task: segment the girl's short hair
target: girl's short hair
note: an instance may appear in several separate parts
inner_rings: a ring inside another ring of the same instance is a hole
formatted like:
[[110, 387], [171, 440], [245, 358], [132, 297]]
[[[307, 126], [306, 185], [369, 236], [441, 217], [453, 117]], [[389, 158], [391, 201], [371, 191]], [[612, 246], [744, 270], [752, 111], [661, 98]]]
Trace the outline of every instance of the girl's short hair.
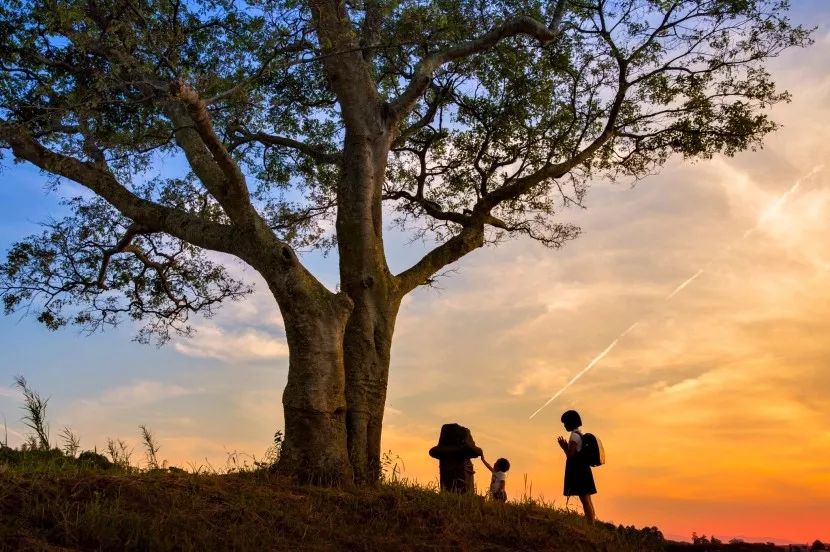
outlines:
[[494, 470], [497, 471], [507, 472], [510, 468], [510, 464], [508, 460], [504, 458], [499, 458], [494, 464]]
[[582, 425], [582, 421], [580, 416], [577, 411], [573, 410], [569, 410], [562, 414], [561, 421], [564, 425], [566, 429], [570, 431], [574, 430]]

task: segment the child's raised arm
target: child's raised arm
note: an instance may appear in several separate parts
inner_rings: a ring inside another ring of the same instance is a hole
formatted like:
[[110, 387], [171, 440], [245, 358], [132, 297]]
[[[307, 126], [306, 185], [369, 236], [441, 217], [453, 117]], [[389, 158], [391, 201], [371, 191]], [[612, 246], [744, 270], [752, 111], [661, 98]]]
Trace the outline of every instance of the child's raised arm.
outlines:
[[486, 460], [483, 453], [482, 452], [481, 458], [480, 456], [482, 462], [485, 466], [490, 472], [493, 472], [493, 468]]

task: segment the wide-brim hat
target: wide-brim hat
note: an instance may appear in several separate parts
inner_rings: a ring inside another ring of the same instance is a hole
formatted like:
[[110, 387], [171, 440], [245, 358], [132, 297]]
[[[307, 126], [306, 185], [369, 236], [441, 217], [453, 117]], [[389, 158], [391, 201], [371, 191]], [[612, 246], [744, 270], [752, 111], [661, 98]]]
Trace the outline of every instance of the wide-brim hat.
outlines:
[[429, 453], [431, 457], [438, 459], [449, 457], [464, 458], [474, 458], [482, 455], [482, 449], [476, 446], [469, 429], [456, 423], [444, 424], [441, 429], [438, 444], [430, 449]]
[[429, 451], [429, 455], [432, 457], [440, 460], [448, 457], [452, 457], [469, 459], [479, 457], [484, 453], [481, 448], [475, 446], [471, 447], [467, 446], [443, 446], [439, 445], [432, 447]]

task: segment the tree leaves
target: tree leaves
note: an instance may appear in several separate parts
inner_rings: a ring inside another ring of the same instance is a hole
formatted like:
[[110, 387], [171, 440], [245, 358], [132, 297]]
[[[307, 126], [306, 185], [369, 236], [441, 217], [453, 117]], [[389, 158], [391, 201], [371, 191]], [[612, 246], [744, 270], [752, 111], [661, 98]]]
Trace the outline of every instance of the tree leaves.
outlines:
[[0, 269], [0, 294], [7, 314], [22, 309], [36, 309], [36, 319], [52, 331], [71, 323], [89, 334], [116, 325], [124, 318], [145, 323], [136, 336], [137, 341], [164, 343], [174, 334], [188, 335], [191, 331], [188, 321], [193, 312], [209, 317], [220, 301], [241, 299], [251, 288], [231, 277], [223, 265], [198, 248], [167, 236], [143, 233], [101, 199], [85, 200], [78, 198], [68, 202], [75, 214], [64, 219], [46, 224], [44, 231], [13, 245]]
[[[637, 180], [657, 169], [673, 154], [693, 159], [757, 148], [776, 126], [765, 110], [790, 96], [778, 91], [764, 64], [788, 48], [810, 44], [809, 32], [787, 20], [787, 0], [601, 0], [592, 3], [571, 1], [559, 26], [558, 3], [538, 0], [410, 0], [350, 2], [343, 5], [347, 52], [323, 43], [308, 4], [294, 0], [192, 0], [12, 0], [0, 9], [0, 131], [6, 148], [21, 130], [37, 142], [17, 145], [31, 156], [52, 152], [47, 171], [66, 175], [59, 164], [74, 161], [72, 174], [106, 179], [110, 201], [130, 194], [173, 209], [162, 216], [188, 213], [185, 226], [208, 220], [215, 232], [228, 232], [255, 219], [279, 241], [300, 250], [332, 247], [343, 167], [355, 161], [343, 158], [345, 107], [333, 92], [331, 56], [350, 56], [359, 47], [380, 127], [372, 129], [391, 143], [384, 180], [372, 178], [371, 202], [382, 196], [404, 230], [452, 243], [431, 258], [452, 262], [480, 243], [481, 227], [488, 242], [522, 234], [554, 248], [579, 235], [579, 229], [557, 221], [562, 209], [582, 205], [591, 182], [598, 178]], [[187, 313], [211, 310], [217, 302], [246, 292], [198, 248], [161, 233], [160, 214], [153, 232], [124, 218], [101, 200], [72, 203], [76, 214], [13, 246], [1, 270], [7, 312], [42, 301], [38, 318], [51, 329], [73, 322], [94, 331], [122, 317], [157, 320], [148, 326], [165, 340], [170, 329], [187, 333]], [[233, 173], [235, 195], [250, 191], [250, 202], [222, 196]], [[193, 100], [183, 115], [180, 93], [186, 86]], [[201, 108], [198, 137], [194, 132], [194, 105]], [[105, 290], [96, 272], [106, 265]]]

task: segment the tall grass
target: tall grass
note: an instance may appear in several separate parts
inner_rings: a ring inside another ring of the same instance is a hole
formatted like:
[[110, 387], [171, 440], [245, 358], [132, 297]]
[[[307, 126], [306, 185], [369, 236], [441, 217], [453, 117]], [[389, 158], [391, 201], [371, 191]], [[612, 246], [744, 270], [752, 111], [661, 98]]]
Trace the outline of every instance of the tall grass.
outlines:
[[76, 457], [80, 449], [80, 437], [72, 431], [70, 427], [65, 426], [61, 434], [61, 437], [63, 441], [63, 445], [62, 449], [65, 454], [70, 457]]
[[22, 421], [28, 428], [34, 432], [27, 444], [32, 448], [43, 450], [50, 450], [48, 426], [46, 422], [46, 411], [49, 398], [44, 399], [41, 395], [32, 389], [28, 384], [27, 380], [22, 376], [15, 376], [15, 385], [23, 392], [24, 404], [23, 408], [25, 412]]
[[154, 470], [161, 469], [163, 463], [159, 463], [158, 458], [158, 454], [160, 447], [157, 441], [150, 430], [144, 425], [139, 425], [142, 443], [144, 447], [146, 460], [148, 469]]

